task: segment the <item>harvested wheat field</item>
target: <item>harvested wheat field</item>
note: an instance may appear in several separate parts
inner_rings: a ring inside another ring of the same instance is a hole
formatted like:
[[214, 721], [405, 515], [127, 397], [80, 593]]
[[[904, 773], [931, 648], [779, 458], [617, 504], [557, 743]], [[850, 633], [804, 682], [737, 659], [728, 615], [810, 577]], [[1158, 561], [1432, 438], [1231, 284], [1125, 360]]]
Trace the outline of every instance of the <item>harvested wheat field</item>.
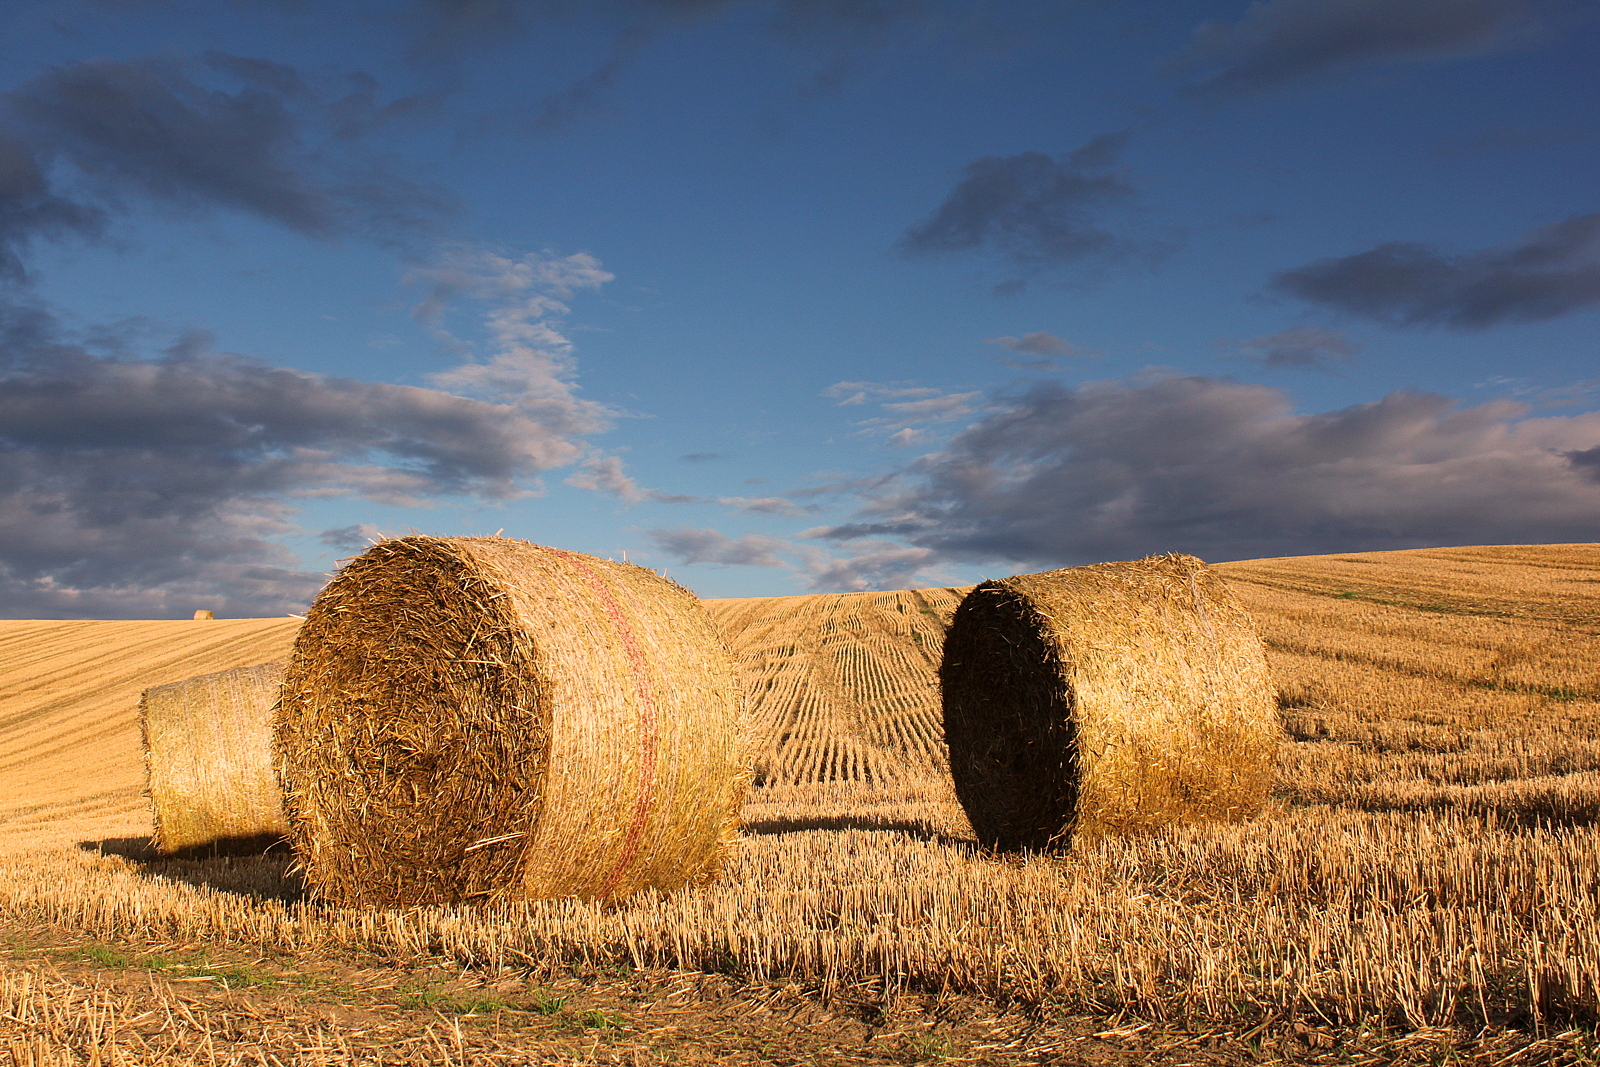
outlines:
[[0, 621], [0, 848], [70, 843], [90, 838], [151, 832], [136, 711], [142, 690], [235, 667], [285, 658], [299, 623], [286, 619], [160, 622]]
[[718, 883], [612, 905], [581, 901], [514, 902], [487, 909], [340, 910], [307, 903], [284, 858], [169, 861], [138, 851], [151, 826], [142, 802], [135, 706], [142, 687], [284, 654], [294, 622], [0, 623], [6, 685], [0, 693], [0, 919], [11, 944], [0, 989], [0, 1046], [17, 1062], [381, 1063], [654, 1062], [1335, 1063], [1595, 1064], [1600, 954], [1600, 545], [1446, 549], [1265, 560], [1218, 567], [1264, 637], [1286, 734], [1266, 810], [1254, 820], [1104, 837], [1053, 857], [994, 857], [976, 848], [944, 767], [936, 676], [944, 627], [960, 589], [706, 602], [745, 670], [763, 748], [739, 854]]

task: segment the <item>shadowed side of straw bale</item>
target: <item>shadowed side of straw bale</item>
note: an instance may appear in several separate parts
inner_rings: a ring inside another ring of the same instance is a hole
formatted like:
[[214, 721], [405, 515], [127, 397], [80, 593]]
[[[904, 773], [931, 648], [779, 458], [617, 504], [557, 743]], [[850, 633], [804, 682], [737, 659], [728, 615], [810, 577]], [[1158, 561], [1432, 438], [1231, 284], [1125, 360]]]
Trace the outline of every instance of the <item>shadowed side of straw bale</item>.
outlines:
[[276, 730], [279, 768], [308, 885], [324, 899], [346, 903], [403, 904], [515, 898], [618, 897], [646, 888], [669, 890], [715, 873], [734, 839], [748, 776], [743, 701], [728, 652], [693, 595], [646, 569], [503, 538], [408, 537], [379, 543], [342, 569], [309, 611], [290, 664]]
[[946, 734], [957, 791], [981, 840], [999, 848], [1042, 849], [1063, 846], [1072, 835], [1133, 831], [1176, 822], [1241, 819], [1257, 812], [1265, 799], [1281, 730], [1264, 654], [1251, 620], [1219, 577], [1194, 556], [1171, 555], [1041, 573], [982, 583], [961, 603], [947, 639], [941, 673]]
[[140, 698], [139, 717], [157, 848], [166, 853], [258, 851], [283, 838], [288, 828], [272, 763], [271, 724], [285, 665], [278, 662], [221, 671], [147, 689]]

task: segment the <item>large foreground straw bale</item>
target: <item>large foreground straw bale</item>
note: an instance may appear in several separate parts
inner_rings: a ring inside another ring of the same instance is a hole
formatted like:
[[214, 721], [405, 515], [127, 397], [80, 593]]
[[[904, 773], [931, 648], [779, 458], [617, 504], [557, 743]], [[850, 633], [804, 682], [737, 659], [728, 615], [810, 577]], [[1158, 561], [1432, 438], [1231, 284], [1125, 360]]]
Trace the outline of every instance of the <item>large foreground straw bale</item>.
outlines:
[[417, 536], [380, 542], [345, 566], [311, 606], [291, 657], [276, 725], [277, 758], [295, 845], [310, 890], [332, 903], [389, 905], [571, 896], [613, 899], [647, 887], [668, 890], [714, 875], [733, 840], [749, 777], [743, 702], [730, 656], [699, 603], [688, 591], [644, 568], [502, 538], [440, 538]]
[[1140, 830], [1172, 822], [1239, 819], [1258, 812], [1266, 796], [1281, 728], [1263, 650], [1250, 619], [1218, 575], [1193, 556], [1172, 554], [988, 581], [976, 587], [959, 606], [947, 637], [941, 674], [945, 726], [954, 785], [980, 840], [994, 848], [1039, 850], [1063, 847], [1072, 835]]
[[226, 670], [148, 689], [141, 696], [139, 714], [157, 849], [169, 853], [258, 851], [283, 839], [288, 829], [274, 772], [271, 740], [273, 710], [285, 666], [278, 662]]

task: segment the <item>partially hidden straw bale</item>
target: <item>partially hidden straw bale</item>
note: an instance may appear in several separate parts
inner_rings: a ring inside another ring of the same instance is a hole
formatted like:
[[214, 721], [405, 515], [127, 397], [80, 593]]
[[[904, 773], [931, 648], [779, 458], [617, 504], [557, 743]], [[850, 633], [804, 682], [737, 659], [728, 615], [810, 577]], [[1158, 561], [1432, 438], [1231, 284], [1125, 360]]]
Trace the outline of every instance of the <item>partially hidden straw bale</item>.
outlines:
[[647, 569], [509, 539], [411, 537], [382, 541], [346, 564], [311, 606], [292, 653], [275, 728], [278, 767], [298, 858], [311, 892], [333, 903], [393, 905], [558, 897], [617, 898], [648, 887], [667, 891], [715, 875], [734, 839], [749, 778], [744, 706], [729, 653], [694, 595]]
[[980, 584], [959, 605], [947, 637], [941, 671], [944, 721], [954, 784], [980, 841], [994, 848], [1044, 850], [1064, 847], [1073, 836], [1138, 831], [1176, 822], [1243, 819], [1257, 812], [1265, 800], [1281, 730], [1264, 653], [1251, 620], [1216, 573], [1195, 557], [1175, 554], [1025, 575]]
[[285, 665], [277, 662], [216, 672], [145, 690], [140, 699], [139, 714], [157, 850], [169, 853], [259, 851], [282, 840], [288, 829], [273, 768], [272, 716]]

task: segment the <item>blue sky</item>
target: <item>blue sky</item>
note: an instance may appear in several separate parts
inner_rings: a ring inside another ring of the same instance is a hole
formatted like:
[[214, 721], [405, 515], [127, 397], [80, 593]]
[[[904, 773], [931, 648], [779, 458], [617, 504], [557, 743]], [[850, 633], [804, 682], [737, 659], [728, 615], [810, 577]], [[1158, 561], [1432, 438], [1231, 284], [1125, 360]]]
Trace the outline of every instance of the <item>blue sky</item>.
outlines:
[[1600, 540], [1600, 17], [1579, 0], [1292, 0], [1092, 3], [910, 0], [378, 0], [331, 5], [285, 0], [50, 0], [6, 5], [0, 139], [0, 616], [180, 618], [199, 606], [237, 617], [300, 610], [337, 560], [378, 535], [496, 533], [653, 565], [709, 597], [938, 585], [1170, 549], [1217, 559], [1462, 544]]

